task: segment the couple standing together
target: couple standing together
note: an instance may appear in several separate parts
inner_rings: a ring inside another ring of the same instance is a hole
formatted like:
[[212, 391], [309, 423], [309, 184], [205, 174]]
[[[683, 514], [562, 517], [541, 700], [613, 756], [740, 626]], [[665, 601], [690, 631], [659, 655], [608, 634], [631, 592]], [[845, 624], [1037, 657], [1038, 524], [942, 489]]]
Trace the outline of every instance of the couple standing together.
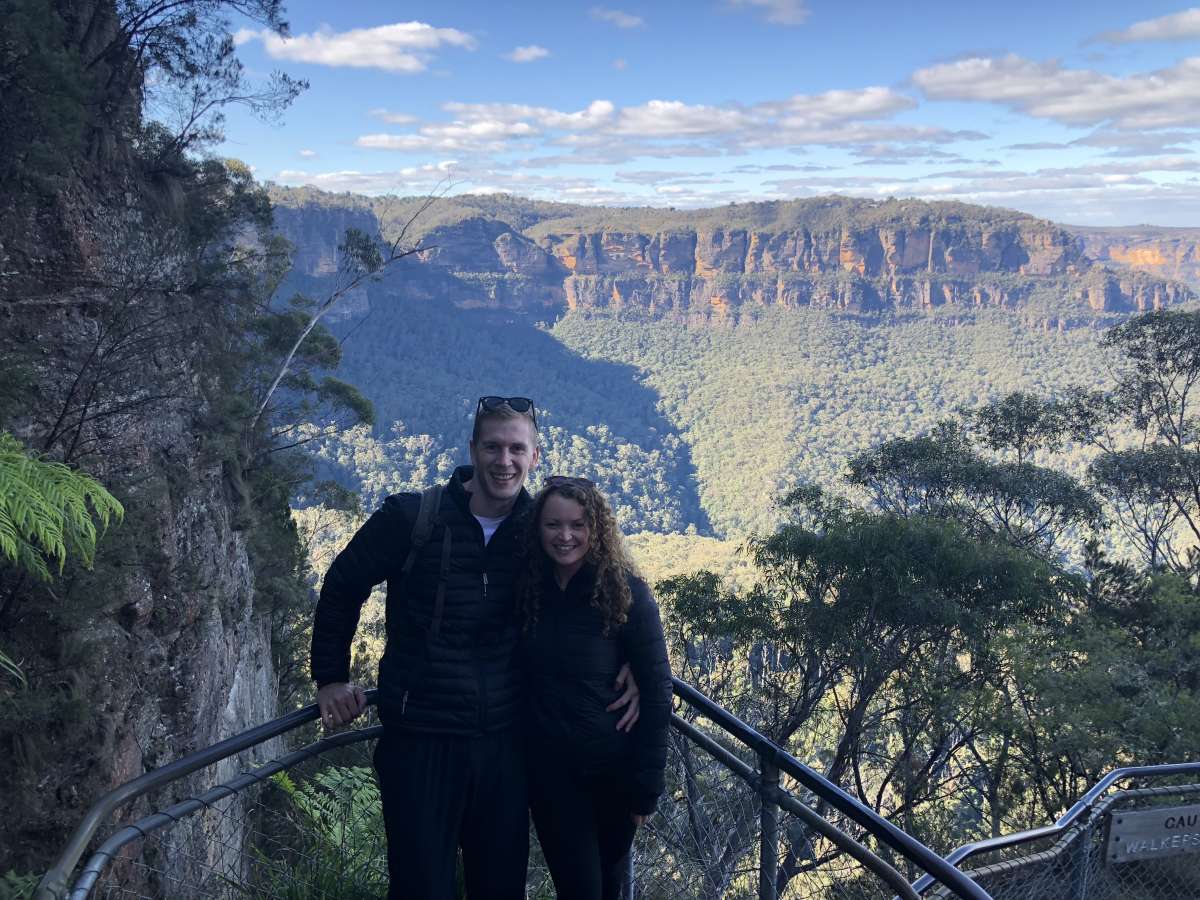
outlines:
[[540, 456], [535, 408], [528, 398], [482, 397], [477, 406], [470, 446], [471, 465], [458, 468], [445, 487], [389, 497], [337, 556], [324, 580], [314, 622], [311, 660], [320, 711], [326, 728], [347, 723], [365, 708], [363, 692], [349, 681], [350, 649], [362, 605], [375, 585], [387, 581], [386, 646], [379, 673], [379, 714], [385, 728], [374, 755], [387, 834], [391, 900], [449, 900], [456, 897], [456, 852], [461, 846], [469, 900], [516, 900], [525, 896], [529, 810], [560, 899], [616, 898], [636, 828], [653, 812], [664, 785], [671, 692], [670, 672], [659, 614], [649, 590], [630, 562], [608, 502], [586, 479], [552, 476], [534, 499], [523, 485]]

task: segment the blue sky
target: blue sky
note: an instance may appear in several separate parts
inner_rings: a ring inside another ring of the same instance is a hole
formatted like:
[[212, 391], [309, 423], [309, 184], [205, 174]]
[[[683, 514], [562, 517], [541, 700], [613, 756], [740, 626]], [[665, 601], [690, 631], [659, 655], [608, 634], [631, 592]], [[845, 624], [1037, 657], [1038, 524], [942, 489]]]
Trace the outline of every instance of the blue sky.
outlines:
[[279, 69], [312, 83], [279, 123], [264, 123], [237, 109], [228, 110], [223, 154], [249, 162], [261, 180], [365, 193], [424, 194], [449, 178], [454, 192], [495, 191], [580, 203], [690, 207], [836, 193], [870, 197], [910, 196], [1007, 206], [1072, 224], [1200, 224], [1200, 8], [1157, 2], [916, 2], [908, 4], [814, 0], [691, 0], [687, 2], [356, 2], [290, 3], [291, 39], [281, 40], [249, 23], [235, 23], [240, 55], [253, 77]]

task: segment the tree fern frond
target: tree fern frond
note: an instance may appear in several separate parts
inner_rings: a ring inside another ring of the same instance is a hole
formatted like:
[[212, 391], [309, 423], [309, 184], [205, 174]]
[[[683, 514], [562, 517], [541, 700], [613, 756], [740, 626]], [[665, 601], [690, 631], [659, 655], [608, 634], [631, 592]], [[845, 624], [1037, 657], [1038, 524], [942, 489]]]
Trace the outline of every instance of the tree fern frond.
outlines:
[[37, 458], [8, 433], [0, 431], [0, 556], [46, 580], [50, 578], [48, 562], [53, 562], [60, 572], [69, 554], [76, 557], [84, 566], [91, 567], [98, 535], [95, 522], [98, 518], [105, 530], [112, 520], [120, 521], [124, 514], [123, 507], [98, 481], [63, 464]]

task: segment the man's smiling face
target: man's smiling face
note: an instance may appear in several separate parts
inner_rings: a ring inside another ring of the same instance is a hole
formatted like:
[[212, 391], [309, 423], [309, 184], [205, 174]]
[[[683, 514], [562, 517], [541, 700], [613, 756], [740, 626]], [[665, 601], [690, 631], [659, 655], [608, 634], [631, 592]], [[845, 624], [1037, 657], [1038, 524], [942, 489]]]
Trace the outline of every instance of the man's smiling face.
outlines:
[[523, 416], [518, 418], [489, 419], [481, 423], [478, 437], [470, 443], [470, 456], [475, 469], [472, 481], [473, 497], [473, 512], [484, 515], [502, 515], [508, 512], [524, 485], [527, 474], [537, 463], [540, 454], [532, 421]]

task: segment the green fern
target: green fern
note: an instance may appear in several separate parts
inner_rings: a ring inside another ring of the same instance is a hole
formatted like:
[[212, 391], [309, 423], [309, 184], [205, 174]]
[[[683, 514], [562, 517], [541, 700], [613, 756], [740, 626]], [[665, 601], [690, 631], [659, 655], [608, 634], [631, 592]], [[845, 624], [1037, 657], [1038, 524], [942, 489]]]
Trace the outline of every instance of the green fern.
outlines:
[[[0, 562], [7, 561], [45, 581], [52, 580], [52, 564], [60, 575], [68, 556], [78, 559], [85, 567], [92, 567], [98, 534], [95, 519], [106, 529], [112, 520], [120, 521], [124, 514], [123, 507], [98, 481], [63, 464], [43, 460], [28, 451], [9, 433], [0, 431]], [[12, 658], [0, 650], [0, 671], [25, 685], [25, 675]]]
[[0, 651], [0, 672], [5, 673], [14, 678], [23, 688], [27, 683], [24, 674], [19, 665], [2, 651]]
[[0, 900], [26, 900], [32, 898], [39, 879], [35, 874], [19, 874], [11, 870], [0, 876]]
[[285, 772], [274, 775], [271, 779], [289, 800], [288, 818], [297, 834], [291, 849], [296, 854], [285, 863], [257, 851], [258, 876], [248, 884], [231, 884], [240, 895], [250, 898], [280, 900], [374, 900], [387, 892], [384, 832], [378, 785], [370, 767], [330, 767], [315, 773], [299, 784]]
[[29, 452], [10, 434], [0, 431], [0, 556], [43, 580], [51, 580], [53, 565], [60, 574], [68, 556], [91, 568], [99, 535], [96, 525], [98, 519], [103, 531], [113, 520], [120, 521], [124, 514], [123, 507], [98, 481], [63, 464], [44, 460]]

